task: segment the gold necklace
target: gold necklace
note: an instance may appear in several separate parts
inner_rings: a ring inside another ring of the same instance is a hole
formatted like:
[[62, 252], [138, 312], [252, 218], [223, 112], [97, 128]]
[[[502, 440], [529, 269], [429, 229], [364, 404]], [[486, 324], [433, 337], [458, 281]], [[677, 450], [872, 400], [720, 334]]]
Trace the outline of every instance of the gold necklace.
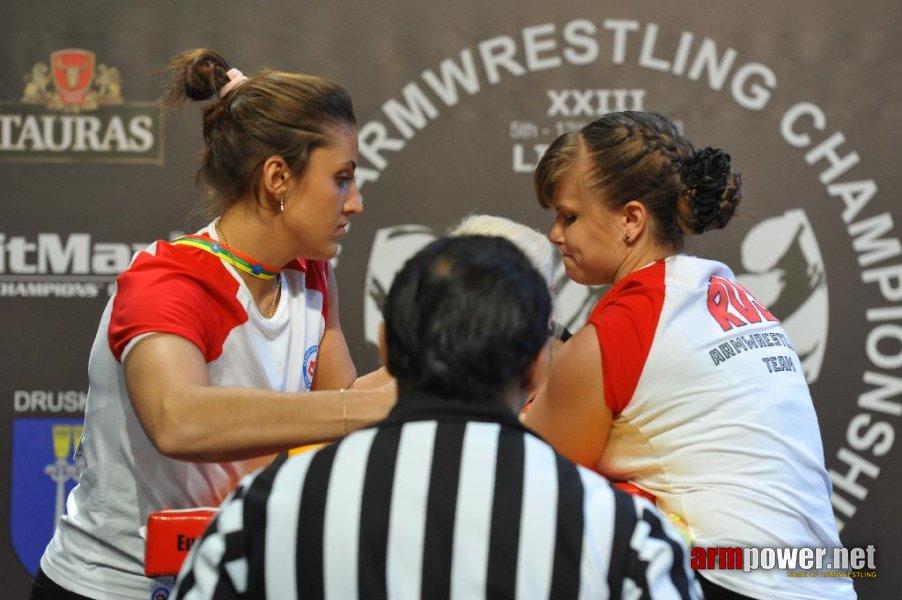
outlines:
[[275, 291], [272, 295], [272, 298], [270, 302], [269, 308], [265, 316], [267, 319], [271, 319], [274, 315], [277, 307], [281, 292], [281, 275], [277, 275], [275, 279]]
[[[270, 319], [274, 316], [281, 293], [281, 276], [278, 272], [274, 278], [275, 289], [273, 293], [267, 310], [264, 314], [265, 318]], [[217, 221], [216, 228], [224, 244], [230, 248], [232, 248], [232, 246], [228, 240], [220, 221]]]

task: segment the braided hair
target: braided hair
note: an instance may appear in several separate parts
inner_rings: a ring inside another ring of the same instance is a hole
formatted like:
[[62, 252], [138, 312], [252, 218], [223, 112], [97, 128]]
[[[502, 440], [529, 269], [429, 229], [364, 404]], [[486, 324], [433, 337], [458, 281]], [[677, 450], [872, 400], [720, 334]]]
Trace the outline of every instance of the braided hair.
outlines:
[[640, 200], [649, 212], [661, 241], [681, 250], [685, 234], [698, 234], [723, 227], [729, 222], [742, 198], [740, 174], [732, 170], [730, 156], [722, 150], [708, 147], [698, 151], [665, 116], [651, 112], [625, 111], [606, 115], [587, 125], [577, 132], [566, 133], [553, 142], [538, 165], [534, 177], [535, 190], [541, 206], [548, 208], [553, 204], [558, 185], [565, 171], [574, 164], [581, 152], [585, 152], [590, 161], [589, 183], [595, 189], [603, 192], [615, 208], [633, 200]]

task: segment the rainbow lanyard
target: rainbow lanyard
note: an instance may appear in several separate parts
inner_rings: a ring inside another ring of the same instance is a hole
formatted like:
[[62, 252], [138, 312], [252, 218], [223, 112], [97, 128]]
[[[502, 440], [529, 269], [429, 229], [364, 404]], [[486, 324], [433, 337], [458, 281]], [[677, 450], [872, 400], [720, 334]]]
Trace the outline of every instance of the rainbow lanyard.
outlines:
[[191, 246], [213, 254], [238, 269], [260, 279], [270, 280], [279, 275], [281, 269], [256, 261], [250, 257], [240, 253], [229, 247], [225, 246], [219, 242], [208, 238], [193, 235], [189, 235], [177, 239], [172, 242], [174, 244]]

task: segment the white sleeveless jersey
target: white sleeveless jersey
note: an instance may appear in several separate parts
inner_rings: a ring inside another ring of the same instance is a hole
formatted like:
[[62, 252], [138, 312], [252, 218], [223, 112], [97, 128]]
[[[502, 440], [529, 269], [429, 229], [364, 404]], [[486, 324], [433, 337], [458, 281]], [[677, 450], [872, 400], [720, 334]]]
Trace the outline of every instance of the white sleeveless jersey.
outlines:
[[[659, 508], [687, 520], [696, 546], [705, 548], [766, 547], [838, 547], [840, 543], [830, 502], [831, 483], [824, 466], [823, 449], [815, 411], [798, 356], [778, 320], [737, 282], [726, 265], [680, 254], [655, 263], [618, 282], [597, 304], [588, 321], [595, 326], [601, 350], [605, 399], [614, 414], [610, 437], [597, 469], [612, 480], [629, 481], [656, 497]], [[784, 571], [744, 571], [712, 569], [699, 573], [717, 583], [752, 598], [847, 598], [855, 596], [850, 579], [829, 577], [789, 578]]]
[[[92, 597], [148, 600], [158, 587], [168, 587], [172, 580], [152, 581], [143, 576], [144, 541], [140, 534], [149, 514], [159, 510], [218, 505], [246, 474], [272, 461], [273, 456], [228, 463], [202, 463], [174, 460], [158, 453], [139, 423], [126, 390], [122, 362], [137, 340], [152, 333], [176, 334], [194, 343], [204, 354], [211, 384], [295, 392], [310, 390], [327, 311], [327, 262], [295, 260], [282, 270], [282, 295], [272, 320], [263, 317], [237, 271], [214, 255], [192, 246], [158, 242], [136, 255], [127, 271], [117, 279], [117, 290], [104, 311], [89, 361], [89, 388], [83, 437], [78, 451], [83, 456], [85, 469], [67, 501], [67, 509], [40, 563], [51, 579], [78, 593]], [[215, 232], [210, 225], [198, 234], [215, 241]]]

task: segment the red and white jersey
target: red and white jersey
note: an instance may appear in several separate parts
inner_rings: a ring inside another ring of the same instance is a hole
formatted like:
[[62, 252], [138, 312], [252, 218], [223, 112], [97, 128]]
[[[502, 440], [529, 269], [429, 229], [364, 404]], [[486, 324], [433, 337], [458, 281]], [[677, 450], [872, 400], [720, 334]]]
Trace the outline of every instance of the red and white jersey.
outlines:
[[[680, 254], [654, 263], [619, 281], [599, 302], [587, 321], [595, 327], [601, 350], [605, 399], [614, 416], [610, 436], [597, 470], [612, 480], [629, 481], [655, 496], [661, 510], [681, 516], [689, 523], [695, 546], [709, 548], [758, 547], [840, 547], [830, 500], [831, 483], [824, 466], [823, 447], [813, 403], [796, 352], [778, 320], [735, 280], [733, 273], [723, 264]], [[754, 571], [706, 570], [700, 575], [752, 598], [842, 598], [855, 597], [850, 578], [791, 578], [782, 571]]]
[[[88, 597], [149, 598], [158, 584], [143, 577], [144, 541], [139, 533], [151, 511], [218, 505], [244, 475], [272, 461], [273, 456], [227, 463], [182, 462], [159, 454], [149, 440], [135, 414], [127, 392], [122, 365], [129, 351], [140, 338], [156, 333], [175, 334], [195, 344], [205, 357], [211, 384], [295, 392], [311, 389], [319, 344], [326, 326], [328, 262], [298, 259], [283, 268], [281, 274], [282, 296], [271, 320], [263, 317], [237, 270], [210, 253], [195, 247], [158, 241], [135, 256], [129, 268], [117, 280], [117, 290], [104, 311], [89, 359], [89, 388], [83, 437], [79, 450], [86, 465], [78, 483], [67, 500], [67, 510], [40, 564], [49, 577]], [[215, 231], [211, 224], [197, 235], [215, 239]]]

